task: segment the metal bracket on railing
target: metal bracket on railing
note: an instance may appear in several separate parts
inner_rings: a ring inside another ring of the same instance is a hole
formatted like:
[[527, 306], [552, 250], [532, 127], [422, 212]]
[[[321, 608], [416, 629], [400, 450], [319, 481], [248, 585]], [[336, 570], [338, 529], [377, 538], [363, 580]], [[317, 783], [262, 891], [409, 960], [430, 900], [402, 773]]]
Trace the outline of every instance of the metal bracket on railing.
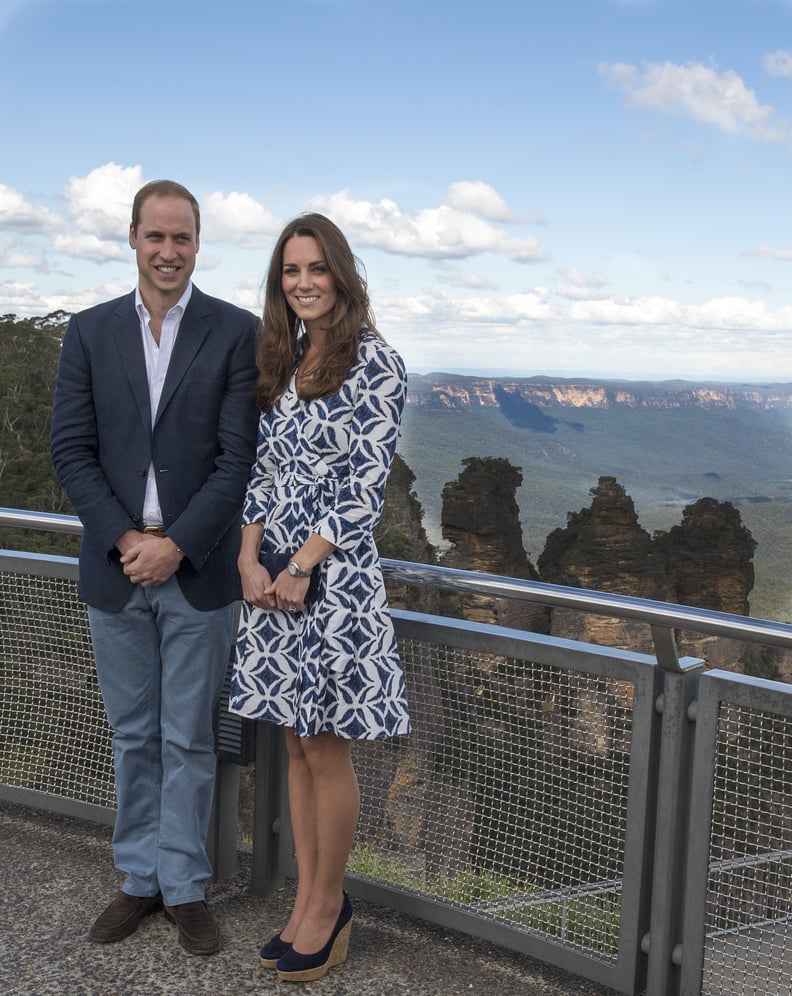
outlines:
[[652, 625], [651, 630], [656, 656], [658, 663], [664, 670], [678, 672], [684, 670], [680, 665], [679, 654], [673, 629], [666, 627]]

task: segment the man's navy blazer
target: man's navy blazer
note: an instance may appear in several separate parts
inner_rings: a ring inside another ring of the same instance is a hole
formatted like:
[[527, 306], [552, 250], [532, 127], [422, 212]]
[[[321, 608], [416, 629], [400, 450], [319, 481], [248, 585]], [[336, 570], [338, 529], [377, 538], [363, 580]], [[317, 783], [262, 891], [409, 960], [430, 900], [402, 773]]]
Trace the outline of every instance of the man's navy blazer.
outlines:
[[250, 313], [193, 289], [176, 338], [153, 428], [142, 338], [134, 292], [72, 316], [65, 333], [56, 383], [51, 440], [52, 459], [57, 475], [84, 527], [80, 556], [79, 594], [90, 606], [118, 612], [134, 588], [123, 572], [115, 542], [126, 530], [143, 527], [142, 514], [149, 465], [153, 464], [166, 533], [185, 554], [176, 575], [185, 597], [197, 609], [212, 610], [241, 597], [236, 560], [240, 544], [241, 508], [255, 450], [258, 416], [255, 400], [255, 318]]

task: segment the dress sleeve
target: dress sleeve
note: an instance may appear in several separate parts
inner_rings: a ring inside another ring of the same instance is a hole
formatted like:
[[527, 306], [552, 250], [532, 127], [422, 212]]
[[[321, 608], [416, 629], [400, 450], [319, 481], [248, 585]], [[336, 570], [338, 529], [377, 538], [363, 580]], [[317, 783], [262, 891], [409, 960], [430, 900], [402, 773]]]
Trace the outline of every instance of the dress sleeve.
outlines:
[[258, 522], [265, 522], [267, 517], [268, 497], [274, 477], [274, 463], [271, 449], [267, 443], [265, 436], [265, 420], [268, 414], [262, 413], [259, 423], [256, 458], [253, 464], [243, 506], [242, 519], [243, 526]]
[[340, 487], [334, 507], [315, 524], [314, 531], [340, 549], [350, 550], [369, 539], [382, 511], [387, 480], [396, 449], [400, 424], [406, 397], [406, 375], [403, 361], [397, 352], [380, 340], [369, 340], [361, 345], [363, 365], [356, 374], [355, 406], [349, 431], [348, 476]]

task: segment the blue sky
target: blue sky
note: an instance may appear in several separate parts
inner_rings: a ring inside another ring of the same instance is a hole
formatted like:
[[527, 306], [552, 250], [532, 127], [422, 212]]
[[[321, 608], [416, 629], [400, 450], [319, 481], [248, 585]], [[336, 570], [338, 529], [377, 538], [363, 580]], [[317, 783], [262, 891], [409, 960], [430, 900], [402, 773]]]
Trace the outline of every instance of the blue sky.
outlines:
[[131, 196], [147, 180], [168, 176], [188, 185], [202, 202], [203, 233], [195, 280], [203, 289], [259, 311], [261, 285], [274, 239], [285, 221], [305, 210], [323, 210], [343, 228], [366, 267], [379, 329], [404, 354], [408, 369], [554, 375], [792, 380], [792, 0], [338, 0], [170, 0], [0, 0], [0, 135], [0, 312], [33, 315], [76, 310], [132, 289], [135, 259], [126, 242]]

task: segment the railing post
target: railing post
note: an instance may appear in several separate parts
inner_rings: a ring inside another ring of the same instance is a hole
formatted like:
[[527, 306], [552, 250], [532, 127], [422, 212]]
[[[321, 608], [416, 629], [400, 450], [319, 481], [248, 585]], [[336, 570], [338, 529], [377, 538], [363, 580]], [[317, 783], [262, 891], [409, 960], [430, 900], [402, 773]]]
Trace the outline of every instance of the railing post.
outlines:
[[690, 813], [690, 783], [695, 725], [690, 708], [696, 694], [699, 677], [704, 668], [704, 661], [696, 658], [678, 658], [673, 630], [652, 626], [658, 663], [664, 671], [663, 691], [655, 705], [661, 717], [661, 728], [657, 783], [657, 810], [649, 933], [643, 940], [642, 949], [648, 955], [646, 996], [674, 996], [680, 992], [680, 961], [678, 947], [681, 940], [688, 830]]
[[270, 723], [255, 723], [255, 784], [254, 791], [252, 892], [257, 895], [267, 895], [282, 885], [288, 856], [285, 852], [289, 848], [291, 837], [288, 817], [285, 756], [282, 730]]
[[214, 879], [219, 880], [233, 876], [237, 870], [238, 817], [240, 769], [237, 764], [221, 761], [216, 766], [215, 784], [207, 845], [208, 856], [212, 865]]

